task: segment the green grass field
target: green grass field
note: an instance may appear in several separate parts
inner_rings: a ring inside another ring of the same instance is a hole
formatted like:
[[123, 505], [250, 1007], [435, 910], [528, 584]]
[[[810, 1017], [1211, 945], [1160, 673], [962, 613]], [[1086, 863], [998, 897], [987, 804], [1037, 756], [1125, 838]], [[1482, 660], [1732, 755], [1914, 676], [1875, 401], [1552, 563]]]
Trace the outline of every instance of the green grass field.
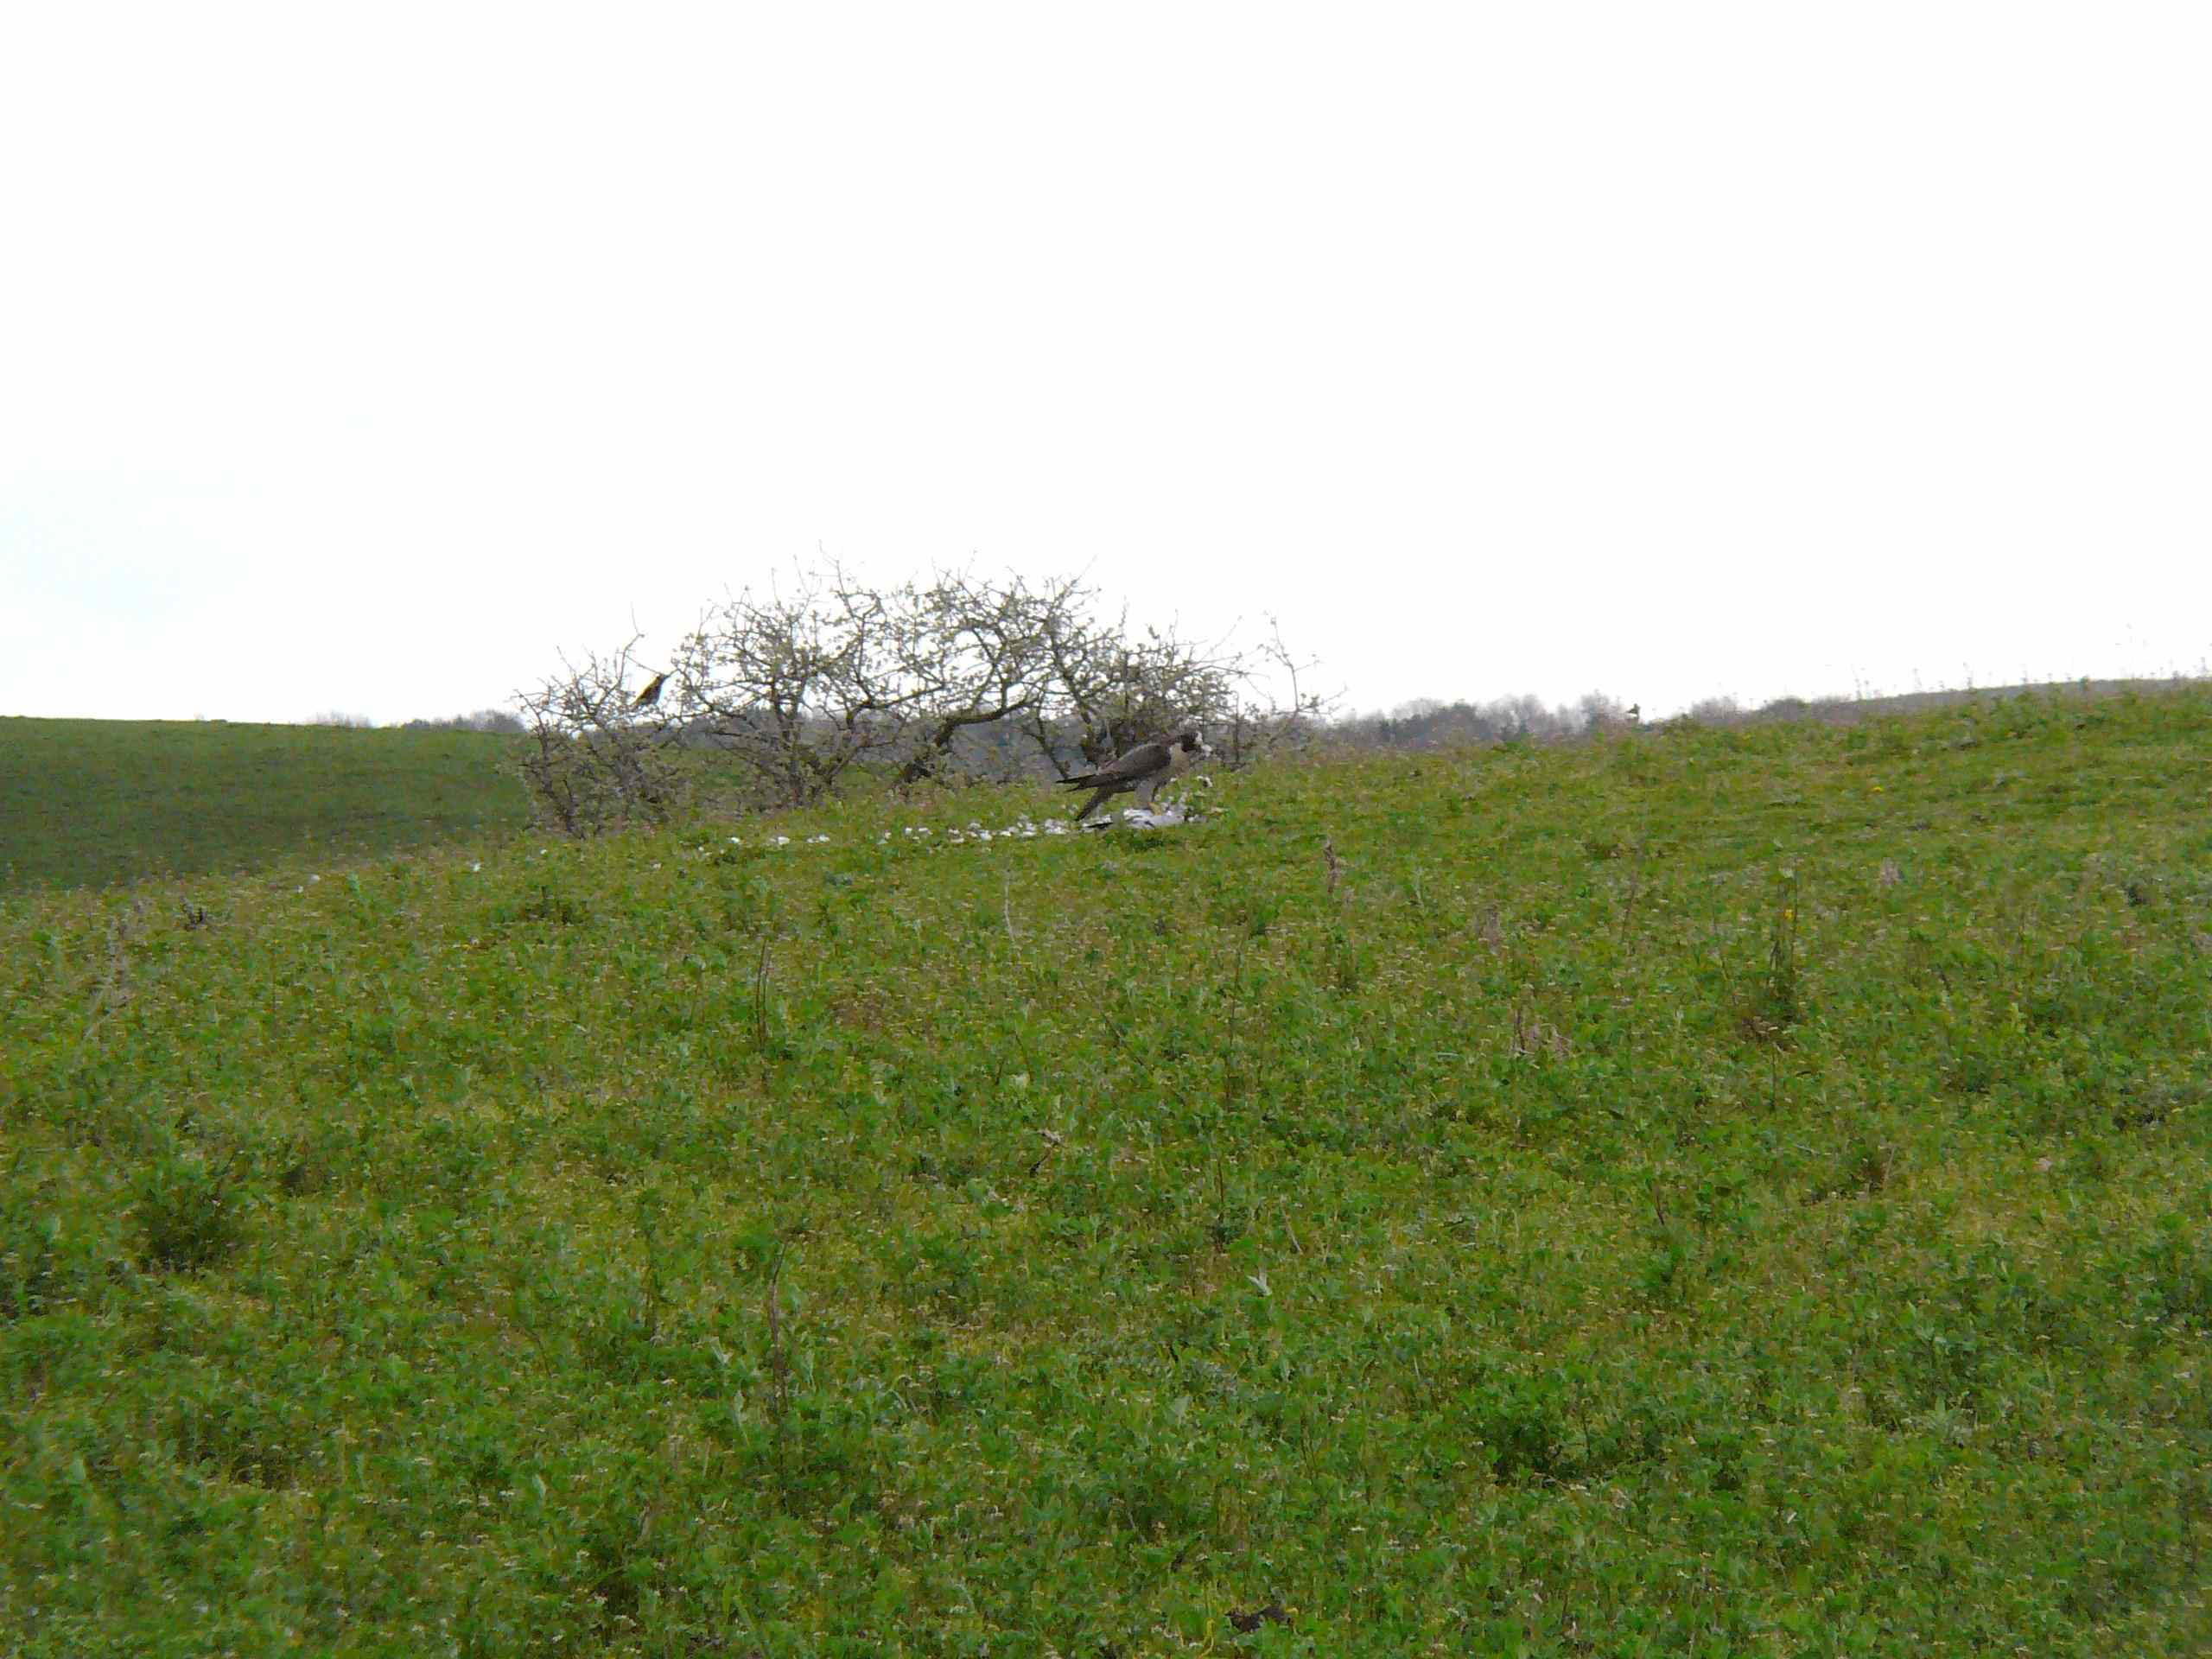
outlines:
[[472, 732], [415, 732], [218, 722], [72, 721], [0, 718], [0, 887], [102, 885], [159, 875], [252, 869], [287, 857], [366, 855], [522, 827], [530, 816], [520, 785], [499, 770], [505, 740]]
[[1582, 747], [1279, 766], [1219, 779], [1212, 820], [1172, 831], [945, 845], [949, 826], [1046, 810], [1043, 794], [863, 805], [756, 823], [573, 846], [513, 841], [99, 893], [14, 893], [0, 913], [0, 1650], [18, 1654], [1630, 1655], [2202, 1654], [2212, 1645], [2212, 698], [2201, 690], [2101, 702], [2034, 699], [1841, 728], [1653, 731]]

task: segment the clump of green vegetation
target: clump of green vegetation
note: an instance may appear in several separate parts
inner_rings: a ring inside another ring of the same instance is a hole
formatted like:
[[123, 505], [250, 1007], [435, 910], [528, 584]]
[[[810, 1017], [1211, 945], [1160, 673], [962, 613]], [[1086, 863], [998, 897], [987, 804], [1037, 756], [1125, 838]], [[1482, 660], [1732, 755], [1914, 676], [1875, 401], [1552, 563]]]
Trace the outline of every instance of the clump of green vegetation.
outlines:
[[1173, 832], [945, 843], [947, 828], [1048, 807], [993, 791], [833, 804], [766, 824], [389, 856], [322, 871], [0, 901], [0, 1648], [41, 1656], [105, 1652], [1637, 1654], [2196, 1653], [2212, 1644], [2212, 834], [2202, 816], [2212, 698], [2190, 692], [2089, 703], [2052, 697], [1833, 727], [1636, 730], [1578, 747], [1363, 758], [1222, 777], [1213, 818]]
[[139, 1236], [138, 1264], [152, 1270], [195, 1271], [219, 1264], [235, 1253], [242, 1236], [239, 1205], [230, 1188], [228, 1170], [210, 1169], [201, 1158], [162, 1159], [148, 1166], [138, 1179], [134, 1214]]

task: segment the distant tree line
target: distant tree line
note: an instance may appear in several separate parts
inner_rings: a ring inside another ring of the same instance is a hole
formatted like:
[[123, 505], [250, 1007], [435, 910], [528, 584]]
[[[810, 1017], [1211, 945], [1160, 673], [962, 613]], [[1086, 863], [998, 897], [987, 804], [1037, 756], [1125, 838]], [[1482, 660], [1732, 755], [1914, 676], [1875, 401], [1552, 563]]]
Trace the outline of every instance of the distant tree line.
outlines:
[[[506, 709], [486, 708], [470, 713], [440, 719], [417, 718], [403, 722], [397, 729], [411, 732], [462, 731], [503, 735], [520, 735], [527, 729], [519, 716]], [[309, 724], [361, 730], [376, 729], [376, 722], [370, 716], [330, 710], [315, 715]]]
[[1630, 725], [1630, 708], [1611, 696], [1592, 691], [1572, 704], [1548, 705], [1534, 696], [1507, 696], [1480, 702], [1414, 699], [1387, 713], [1343, 715], [1326, 722], [1326, 736], [1333, 742], [1360, 747], [1420, 750], [1524, 741], [1557, 741]]
[[1589, 692], [1573, 703], [1548, 705], [1534, 696], [1509, 696], [1478, 702], [1415, 699], [1385, 713], [1353, 714], [1330, 721], [1323, 730], [1328, 741], [1357, 747], [1399, 750], [1425, 750], [1519, 742], [1562, 742], [1651, 726], [1688, 723], [1707, 726], [1739, 727], [1785, 721], [1849, 721], [1869, 714], [1986, 695], [1967, 691], [1923, 693], [1886, 699], [1783, 697], [1751, 707], [1726, 695], [1701, 699], [1668, 720], [1646, 721], [1641, 708], [1603, 693]]
[[1417, 699], [1384, 713], [1349, 715], [1326, 721], [1320, 733], [1330, 742], [1362, 747], [1417, 750], [1522, 741], [1563, 741], [1648, 725], [1661, 728], [1681, 724], [1732, 728], [1811, 721], [1842, 724], [1868, 718], [2027, 695], [2097, 698], [2152, 690], [2188, 678], [2177, 676], [2174, 681], [2087, 679], [1990, 687], [1941, 688], [1900, 694], [1807, 698], [1789, 695], [1753, 706], [1726, 695], [1700, 699], [1667, 720], [1646, 721], [1640, 709], [1600, 693], [1587, 694], [1573, 704], [1548, 706], [1534, 696], [1505, 697], [1478, 703]]
[[410, 731], [463, 731], [502, 735], [522, 735], [527, 729], [523, 721], [514, 713], [507, 709], [486, 708], [473, 713], [441, 719], [417, 719], [406, 721], [400, 729]]

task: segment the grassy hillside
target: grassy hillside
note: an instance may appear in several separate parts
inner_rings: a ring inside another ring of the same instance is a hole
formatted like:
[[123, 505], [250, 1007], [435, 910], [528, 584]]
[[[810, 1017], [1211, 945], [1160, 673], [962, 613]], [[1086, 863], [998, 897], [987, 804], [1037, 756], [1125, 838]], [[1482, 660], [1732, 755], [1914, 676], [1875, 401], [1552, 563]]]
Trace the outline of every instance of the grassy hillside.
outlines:
[[499, 772], [502, 739], [476, 733], [389, 731], [217, 722], [67, 721], [0, 718], [0, 885], [99, 886], [158, 874], [247, 869], [299, 854], [371, 854], [522, 825], [529, 816], [519, 785]]
[[985, 794], [946, 803], [925, 841], [874, 806], [791, 818], [781, 849], [706, 830], [591, 846], [392, 857], [300, 875], [0, 900], [0, 1647], [23, 1653], [915, 1654], [2188, 1654], [2212, 1646], [2212, 701], [2202, 692], [2085, 705], [2036, 701], [1861, 725], [1653, 733], [1570, 749], [1375, 760], [1222, 779], [1215, 820], [1169, 832], [945, 844], [947, 825], [1013, 810]]

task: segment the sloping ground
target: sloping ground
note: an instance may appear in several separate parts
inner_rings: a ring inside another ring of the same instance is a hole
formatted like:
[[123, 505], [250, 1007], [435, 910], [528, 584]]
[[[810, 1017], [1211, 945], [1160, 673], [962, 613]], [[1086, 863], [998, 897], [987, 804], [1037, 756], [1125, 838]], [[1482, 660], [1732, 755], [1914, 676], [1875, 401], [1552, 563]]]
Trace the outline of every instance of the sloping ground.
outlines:
[[387, 861], [301, 877], [1, 905], [0, 1628], [22, 1653], [2201, 1653], [2212, 1521], [2212, 703], [2196, 693], [2081, 706], [2035, 700], [1852, 727], [1649, 733], [1583, 747], [1293, 767], [1220, 779], [1217, 817], [1171, 832], [945, 843], [945, 827], [1014, 809], [956, 800], [927, 839], [874, 807], [791, 818], [780, 849], [712, 835]]
[[521, 786], [499, 770], [507, 740], [472, 732], [412, 732], [218, 722], [70, 721], [0, 718], [0, 890], [18, 886], [102, 886], [159, 875], [245, 870], [304, 855], [356, 856], [524, 827], [529, 817]]
[[2187, 678], [2177, 675], [2162, 679], [2083, 679], [1994, 686], [1954, 688], [1866, 696], [1785, 696], [1710, 723], [1737, 724], [1759, 721], [1815, 719], [1846, 721], [1960, 709], [2024, 697], [2050, 704], [2082, 703], [2115, 697], [2163, 698], [2205, 690], [2208, 682], [2202, 673]]

